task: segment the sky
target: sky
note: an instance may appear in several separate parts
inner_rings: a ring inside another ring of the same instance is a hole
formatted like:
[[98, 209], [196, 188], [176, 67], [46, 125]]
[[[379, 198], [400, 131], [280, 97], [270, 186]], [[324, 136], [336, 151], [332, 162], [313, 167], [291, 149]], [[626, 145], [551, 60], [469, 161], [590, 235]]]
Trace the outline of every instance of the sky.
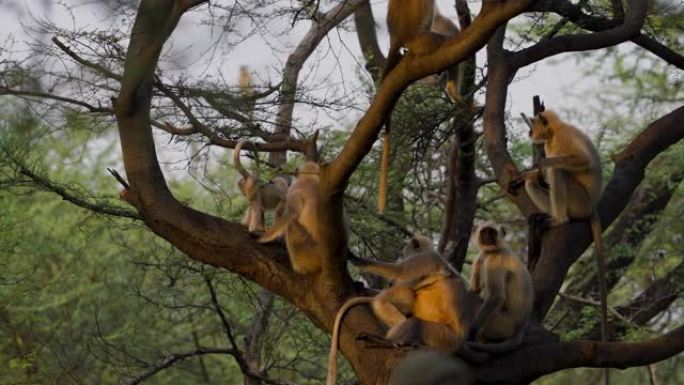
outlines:
[[[286, 35], [276, 31], [288, 28], [291, 18], [276, 21], [265, 28], [272, 32], [267, 37], [253, 36], [229, 50], [224, 48], [214, 50], [214, 41], [234, 42], [239, 40], [238, 33], [226, 33], [219, 28], [202, 25], [200, 20], [208, 14], [209, 7], [203, 5], [184, 17], [166, 46], [167, 60], [162, 64], [165, 71], [197, 79], [219, 79], [230, 85], [236, 85], [239, 67], [248, 63], [258, 84], [278, 83], [287, 57], [309, 28], [306, 22], [299, 23], [293, 31]], [[340, 98], [346, 107], [333, 110], [325, 110], [307, 105], [297, 105], [295, 112], [295, 126], [308, 134], [317, 129], [349, 129], [355, 125], [367, 106], [368, 100], [358, 97], [362, 84], [358, 79], [368, 77], [355, 33], [349, 29], [339, 28], [332, 31], [307, 62], [300, 78], [308, 94], [321, 98]], [[130, 0], [0, 0], [0, 36], [5, 42], [9, 36], [19, 41], [28, 39], [27, 33], [38, 19], [47, 19], [66, 29], [90, 30], [102, 27], [120, 25], [121, 21], [113, 18], [104, 3], [110, 6], [123, 2], [138, 4]], [[508, 110], [511, 116], [517, 118], [521, 111], [531, 115], [532, 96], [539, 94], [547, 105], [559, 110], [567, 108], [581, 109], [590, 100], [567, 95], [566, 89], [576, 90], [592, 82], [579, 72], [575, 59], [570, 55], [562, 55], [520, 70], [517, 76], [521, 81], [514, 82], [509, 89]], [[164, 151], [159, 151], [160, 160], [169, 177], [183, 177], [188, 171], [186, 162], [194, 156], [193, 149], [182, 146], [165, 145]], [[371, 2], [378, 25], [377, 29], [380, 47], [386, 52], [389, 44], [385, 18], [387, 0], [380, 0]], [[442, 14], [456, 21], [457, 17], [452, 0], [437, 0]], [[526, 135], [526, 127], [518, 120], [511, 135]], [[226, 159], [222, 149], [211, 149], [214, 159]], [[334, 5], [330, 0], [322, 0], [321, 6], [324, 10]], [[478, 53], [478, 63], [485, 63], [484, 49]], [[48, 42], [51, 37], [32, 34], [32, 37]], [[73, 14], [65, 11], [64, 5], [72, 6]], [[471, 2], [471, 7], [476, 7], [480, 2]], [[587, 127], [588, 132], [599, 127]], [[158, 142], [169, 143], [168, 138]], [[227, 2], [214, 0], [214, 4]], [[197, 57], [212, 58], [198, 60]], [[354, 98], [343, 98], [353, 94]]]

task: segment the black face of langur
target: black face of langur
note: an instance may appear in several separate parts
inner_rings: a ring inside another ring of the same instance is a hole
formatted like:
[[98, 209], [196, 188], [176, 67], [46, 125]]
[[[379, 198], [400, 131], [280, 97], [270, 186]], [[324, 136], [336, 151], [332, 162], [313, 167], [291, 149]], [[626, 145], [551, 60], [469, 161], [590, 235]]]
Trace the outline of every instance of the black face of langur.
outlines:
[[486, 251], [493, 251], [498, 250], [501, 246], [501, 240], [503, 240], [506, 234], [505, 229], [499, 226], [487, 224], [486, 225], [482, 225], [477, 233], [477, 243], [481, 250]]
[[529, 136], [532, 142], [536, 144], [542, 144], [550, 138], [552, 134], [549, 124], [548, 119], [544, 116], [544, 112], [540, 112], [533, 120], [533, 125], [529, 131]]

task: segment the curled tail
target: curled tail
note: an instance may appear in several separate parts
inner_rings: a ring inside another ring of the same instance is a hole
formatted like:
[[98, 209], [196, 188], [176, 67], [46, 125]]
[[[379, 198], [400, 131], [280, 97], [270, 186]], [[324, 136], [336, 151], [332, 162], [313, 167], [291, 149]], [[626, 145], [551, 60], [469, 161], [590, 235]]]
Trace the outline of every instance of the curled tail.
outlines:
[[[608, 342], [608, 319], [607, 296], [606, 274], [605, 257], [602, 240], [602, 229], [600, 219], [596, 210], [594, 210], [590, 221], [593, 240], [594, 240], [597, 259], [599, 280], [599, 288], [601, 315], [601, 340], [603, 343]], [[609, 385], [610, 381], [609, 376], [609, 369], [606, 367], [604, 375], [604, 384]]]
[[240, 154], [242, 146], [247, 142], [245, 139], [241, 139], [235, 147], [233, 154], [233, 161], [236, 168], [243, 177], [244, 178], [248, 178], [249, 174], [245, 168], [241, 165], [240, 158]]
[[331, 345], [329, 354], [327, 378], [326, 381], [326, 385], [335, 385], [337, 376], [337, 371], [336, 358], [338, 347], [340, 325], [345, 314], [348, 309], [358, 304], [369, 303], [373, 300], [373, 297], [355, 297], [348, 300], [338, 311], [333, 326], [333, 330], [331, 340]]

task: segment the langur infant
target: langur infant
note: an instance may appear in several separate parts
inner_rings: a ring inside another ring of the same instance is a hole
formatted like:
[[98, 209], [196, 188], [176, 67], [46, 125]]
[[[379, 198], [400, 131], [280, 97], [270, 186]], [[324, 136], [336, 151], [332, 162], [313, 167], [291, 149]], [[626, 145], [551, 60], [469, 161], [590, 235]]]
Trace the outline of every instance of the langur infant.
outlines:
[[477, 312], [470, 328], [469, 341], [477, 341], [483, 343], [469, 343], [468, 346], [478, 350], [493, 352], [504, 352], [512, 350], [521, 342], [531, 314], [534, 294], [531, 277], [525, 265], [508, 247], [504, 240], [505, 232], [501, 226], [487, 223], [480, 225], [475, 235], [475, 240], [481, 252], [472, 266], [470, 290], [482, 298], [483, 303]]
[[321, 267], [321, 262], [318, 247], [319, 238], [317, 213], [319, 178], [319, 166], [316, 162], [307, 161], [298, 167], [295, 180], [287, 191], [285, 213], [257, 242], [262, 243], [271, 242], [284, 233], [288, 254], [294, 271], [303, 274], [313, 273], [319, 271]]
[[241, 165], [240, 158], [240, 152], [242, 147], [246, 141], [242, 139], [236, 146], [233, 153], [233, 157], [234, 165], [241, 175], [241, 177], [238, 181], [238, 187], [249, 202], [249, 206], [246, 212], [242, 223], [247, 226], [249, 232], [264, 232], [264, 219], [266, 211], [275, 211], [275, 222], [277, 222], [283, 214], [285, 209], [285, 199], [288, 187], [288, 183], [286, 179], [282, 177], [275, 177], [270, 182], [265, 182], [259, 177], [258, 164], [256, 174], [251, 174]]
[[[392, 282], [392, 287], [383, 290], [374, 297], [355, 297], [346, 302], [340, 309], [334, 322], [328, 370], [328, 385], [334, 384], [336, 380], [336, 358], [339, 330], [344, 315], [350, 307], [363, 303], [370, 303], [376, 317], [389, 328], [385, 338], [399, 345], [421, 344], [446, 352], [453, 352], [458, 350], [465, 338], [469, 325], [469, 320], [463, 306], [466, 301], [467, 290], [465, 281], [459, 273], [452, 269], [439, 253], [434, 248], [430, 239], [421, 235], [416, 235], [404, 246], [402, 259], [396, 263], [373, 262], [360, 264], [359, 268], [363, 271], [386, 278]], [[361, 263], [355, 259], [352, 263]]]

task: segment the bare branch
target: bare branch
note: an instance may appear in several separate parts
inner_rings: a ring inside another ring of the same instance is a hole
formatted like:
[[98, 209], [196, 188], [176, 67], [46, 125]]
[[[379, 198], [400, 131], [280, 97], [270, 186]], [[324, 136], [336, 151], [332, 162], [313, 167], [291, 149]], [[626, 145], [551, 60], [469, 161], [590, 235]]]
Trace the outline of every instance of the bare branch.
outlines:
[[110, 114], [114, 111], [110, 108], [102, 107], [97, 107], [85, 102], [75, 99], [52, 94], [43, 92], [32, 91], [16, 90], [3, 87], [0, 87], [0, 95], [8, 95], [21, 96], [44, 99], [49, 99], [63, 102], [83, 107], [94, 113], [105, 113]]
[[60, 41], [56, 36], [52, 38], [53, 43], [59, 47], [60, 49], [77, 62], [82, 65], [88, 68], [92, 69], [106, 77], [120, 81], [122, 79], [121, 75], [114, 73], [104, 66], [87, 60], [83, 58], [68, 47]]
[[139, 220], [142, 219], [137, 213], [131, 210], [104, 203], [99, 204], [90, 202], [77, 196], [63, 186], [59, 185], [48, 179], [38, 175], [24, 165], [14, 161], [19, 173], [29, 178], [34, 185], [58, 195], [64, 200], [69, 202], [77, 206], [99, 214], [121, 217]]
[[159, 372], [172, 366], [178, 362], [192, 357], [210, 354], [225, 354], [234, 355], [235, 353], [234, 349], [218, 348], [207, 348], [201, 347], [193, 351], [180, 353], [175, 353], [171, 354], [141, 374], [140, 374], [128, 382], [128, 385], [137, 385], [152, 377]]
[[[580, 6], [572, 3], [566, 0], [549, 0], [551, 1], [537, 2], [535, 5], [535, 10], [542, 11], [549, 11], [554, 12], [571, 21], [575, 24], [584, 29], [596, 32], [605, 30], [614, 27], [616, 23], [603, 17], [584, 14]], [[643, 33], [637, 35], [630, 40], [664, 60], [668, 63], [675, 66], [680, 69], [684, 69], [684, 57], [673, 50]]]
[[[292, 54], [288, 58], [283, 73], [283, 78], [279, 103], [279, 109], [276, 118], [275, 134], [289, 135], [290, 130], [292, 126], [292, 121], [297, 85], [300, 72], [305, 62], [329, 31], [335, 27], [355, 11], [365, 0], [348, 0], [341, 3], [324, 14], [316, 20], [312, 20], [312, 25], [309, 31], [304, 37]], [[278, 166], [286, 160], [283, 152], [282, 154], [272, 154], [270, 161], [274, 165]]]
[[631, 343], [625, 342], [602, 343], [591, 341], [548, 343], [522, 348], [512, 353], [476, 367], [476, 377], [486, 379], [488, 383], [529, 383], [543, 375], [565, 369], [579, 367], [624, 368], [651, 364], [675, 356], [684, 350], [684, 325], [662, 336], [648, 341]]
[[589, 34], [580, 34], [564, 35], [541, 41], [533, 46], [522, 50], [512, 55], [511, 60], [511, 64], [517, 68], [520, 68], [539, 61], [554, 55], [565, 52], [573, 52], [591, 50], [612, 46], [634, 38], [638, 36], [642, 25], [646, 15], [647, 3], [641, 0], [630, 0], [629, 13], [623, 24], [611, 29]]
[[245, 376], [271, 384], [276, 385], [283, 385], [280, 382], [272, 380], [252, 371], [242, 352], [237, 345], [230, 323], [224, 313], [219, 303], [215, 289], [210, 276], [206, 274], [204, 276], [205, 283], [210, 293], [211, 302], [221, 321], [227, 337], [231, 345], [233, 353], [232, 354], [241, 371]]
[[375, 20], [372, 11], [369, 0], [365, 0], [355, 12], [354, 17], [356, 27], [357, 35], [362, 52], [366, 61], [366, 68], [371, 75], [374, 81], [378, 81], [380, 77], [382, 69], [385, 65], [386, 60], [380, 49], [377, 39]]

